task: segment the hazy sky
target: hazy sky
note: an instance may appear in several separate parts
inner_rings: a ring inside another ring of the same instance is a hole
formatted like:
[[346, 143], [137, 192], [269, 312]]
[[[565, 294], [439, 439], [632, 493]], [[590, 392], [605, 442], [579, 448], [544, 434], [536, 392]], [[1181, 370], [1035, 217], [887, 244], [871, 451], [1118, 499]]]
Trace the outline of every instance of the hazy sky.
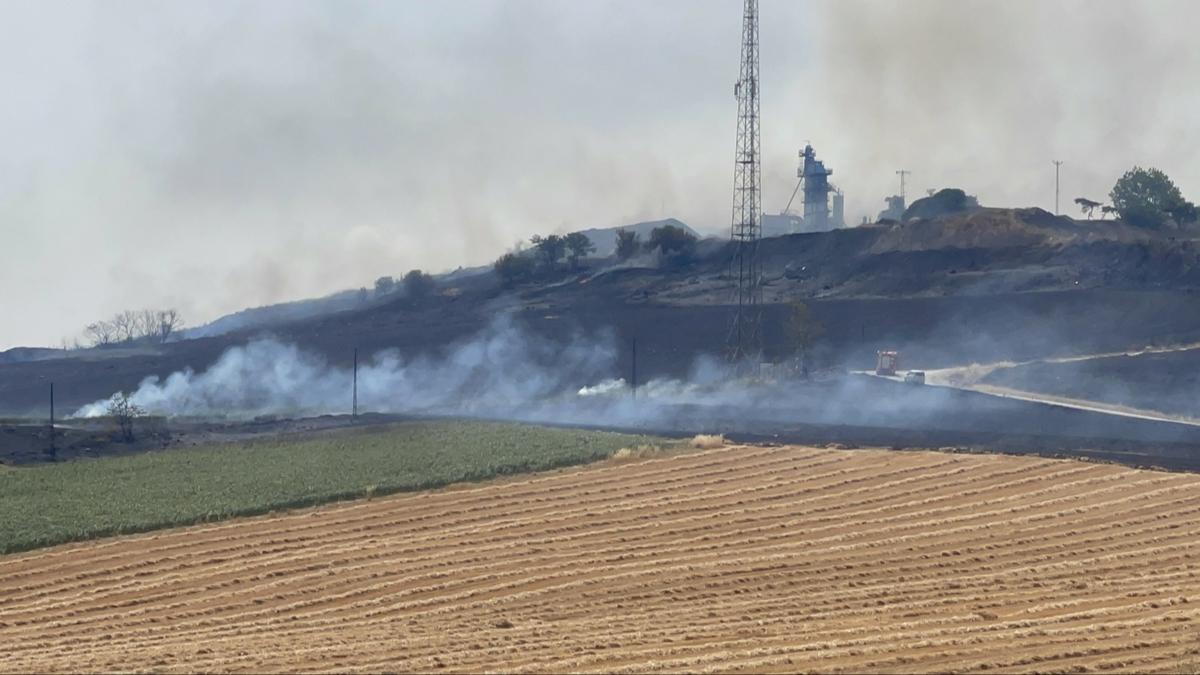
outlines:
[[[7, 0], [0, 4], [0, 304], [0, 347], [57, 343], [93, 320], [127, 308], [174, 306], [194, 325], [236, 309], [371, 284], [380, 275], [485, 263], [529, 235], [675, 216], [703, 231], [725, 234], [729, 225], [741, 4], [739, 0], [541, 0], [171, 2]], [[1200, 1], [761, 0], [765, 210], [780, 211], [794, 187], [797, 149], [811, 140], [847, 195], [848, 219], [876, 214], [896, 187], [895, 169], [911, 169], [910, 192], [959, 185], [989, 205], [1053, 205], [1053, 158], [1063, 159], [1063, 210], [1076, 195], [1102, 199], [1119, 173], [1136, 163], [1163, 168], [1192, 200], [1199, 200]]]

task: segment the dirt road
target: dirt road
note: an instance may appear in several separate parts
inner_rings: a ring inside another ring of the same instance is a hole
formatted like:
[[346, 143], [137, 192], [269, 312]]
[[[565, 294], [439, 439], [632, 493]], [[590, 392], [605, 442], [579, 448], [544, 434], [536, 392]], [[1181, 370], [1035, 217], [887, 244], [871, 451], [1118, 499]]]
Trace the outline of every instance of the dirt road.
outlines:
[[612, 463], [504, 481], [62, 547], [0, 559], [0, 670], [311, 671], [735, 671], [966, 671], [1181, 670], [1200, 657], [1200, 476], [1142, 471], [1115, 466], [1008, 456], [827, 450], [791, 447], [736, 447], [668, 458]]
[[[1017, 389], [984, 382], [985, 378], [997, 371], [1030, 367], [1049, 364], [1066, 364], [1124, 357], [1191, 352], [1200, 349], [1200, 345], [1194, 344], [1160, 347], [1149, 347], [1139, 350], [1040, 359], [1020, 362], [1011, 361], [943, 368], [926, 371], [926, 380], [929, 384], [980, 392], [1012, 399], [1063, 406], [1080, 410], [1116, 415], [1139, 419], [1174, 422], [1200, 427], [1200, 419], [1096, 400], [1084, 399], [1024, 389]], [[865, 374], [874, 374], [870, 371], [859, 371]]]

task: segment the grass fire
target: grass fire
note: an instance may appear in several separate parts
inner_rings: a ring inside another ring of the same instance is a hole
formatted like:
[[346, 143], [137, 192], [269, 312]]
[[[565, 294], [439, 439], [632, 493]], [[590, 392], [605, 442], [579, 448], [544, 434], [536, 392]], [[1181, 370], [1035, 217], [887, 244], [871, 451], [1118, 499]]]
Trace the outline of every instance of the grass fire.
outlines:
[[1193, 148], [1200, 6], [1192, 2], [879, 0], [661, 2], [342, 1], [46, 4], [16, 0], [0, 7], [0, 63], [9, 63], [0, 168], [0, 307], [0, 672], [135, 672], [1200, 672], [1200, 216]]

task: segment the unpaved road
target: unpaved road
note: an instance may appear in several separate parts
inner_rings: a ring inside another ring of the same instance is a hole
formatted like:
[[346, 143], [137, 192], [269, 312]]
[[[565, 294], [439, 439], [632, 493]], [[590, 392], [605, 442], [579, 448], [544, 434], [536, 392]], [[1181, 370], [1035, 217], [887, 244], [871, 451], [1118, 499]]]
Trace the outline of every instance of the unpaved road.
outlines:
[[[1189, 352], [1200, 349], [1200, 344], [1192, 343], [1184, 345], [1164, 346], [1149, 346], [1142, 349], [1062, 357], [1055, 357], [1018, 362], [1009, 361], [942, 368], [926, 371], [926, 381], [931, 385], [944, 386], [989, 394], [1014, 399], [1062, 406], [1081, 410], [1155, 421], [1165, 421], [1200, 426], [1200, 419], [1100, 401], [1057, 395], [1031, 390], [1013, 388], [983, 383], [984, 378], [996, 371], [1049, 364], [1064, 364], [1126, 356], [1133, 357], [1145, 355]], [[863, 374], [874, 375], [873, 371], [857, 371]]]
[[1162, 413], [1095, 401], [1086, 400], [985, 384], [955, 387], [1018, 400], [1056, 405], [1091, 412], [1095, 412], [1145, 420], [1170, 422], [1200, 427], [1200, 421], [1195, 418], [1169, 415]]
[[1200, 477], [1070, 461], [1003, 456], [742, 446], [673, 457], [604, 464], [503, 481], [61, 547], [0, 559], [0, 671], [152, 670], [161, 671], [460, 671], [509, 670], [554, 672], [699, 671], [1178, 671], [1200, 658]]

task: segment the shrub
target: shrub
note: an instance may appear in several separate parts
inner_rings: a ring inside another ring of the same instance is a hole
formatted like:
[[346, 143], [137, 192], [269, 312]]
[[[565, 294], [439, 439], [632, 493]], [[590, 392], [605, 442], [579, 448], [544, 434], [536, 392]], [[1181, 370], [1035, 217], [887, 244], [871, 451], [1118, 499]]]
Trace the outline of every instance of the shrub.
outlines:
[[505, 253], [494, 264], [494, 269], [504, 285], [513, 285], [528, 280], [534, 274], [535, 262], [530, 257], [519, 253]]
[[122, 392], [113, 396], [109, 403], [106, 413], [116, 424], [122, 440], [126, 442], [131, 442], [135, 440], [134, 427], [134, 420], [145, 415], [144, 411], [132, 402], [126, 394]]
[[558, 235], [549, 235], [545, 237], [536, 235], [530, 239], [540, 263], [545, 269], [552, 269], [565, 254], [567, 247], [567, 239]]
[[390, 276], [384, 276], [379, 278], [375, 281], [374, 290], [376, 296], [381, 296], [389, 294], [395, 290], [396, 284], [395, 279]]
[[1139, 227], [1155, 229], [1163, 227], [1171, 220], [1178, 224], [1193, 222], [1198, 218], [1195, 205], [1183, 198], [1180, 191], [1165, 173], [1155, 168], [1145, 169], [1136, 166], [1117, 180], [1110, 194], [1112, 205], [1126, 222]]
[[568, 262], [574, 267], [578, 264], [579, 259], [595, 251], [596, 247], [589, 237], [581, 232], [576, 232], [567, 235], [564, 241], [567, 251]]
[[686, 264], [694, 260], [697, 238], [681, 228], [671, 225], [666, 225], [652, 230], [647, 246], [649, 250], [658, 250], [660, 254], [660, 260], [663, 266], [678, 266]]
[[425, 298], [432, 294], [436, 284], [431, 275], [426, 274], [420, 270], [412, 270], [405, 275], [402, 281], [405, 291], [410, 298], [419, 299]]
[[617, 230], [616, 254], [620, 260], [626, 260], [636, 254], [640, 247], [639, 234], [635, 231], [629, 230], [622, 228]]
[[724, 447], [726, 442], [723, 434], [710, 435], [706, 434], [700, 434], [693, 437], [691, 441], [691, 447], [698, 449], [714, 449]]

